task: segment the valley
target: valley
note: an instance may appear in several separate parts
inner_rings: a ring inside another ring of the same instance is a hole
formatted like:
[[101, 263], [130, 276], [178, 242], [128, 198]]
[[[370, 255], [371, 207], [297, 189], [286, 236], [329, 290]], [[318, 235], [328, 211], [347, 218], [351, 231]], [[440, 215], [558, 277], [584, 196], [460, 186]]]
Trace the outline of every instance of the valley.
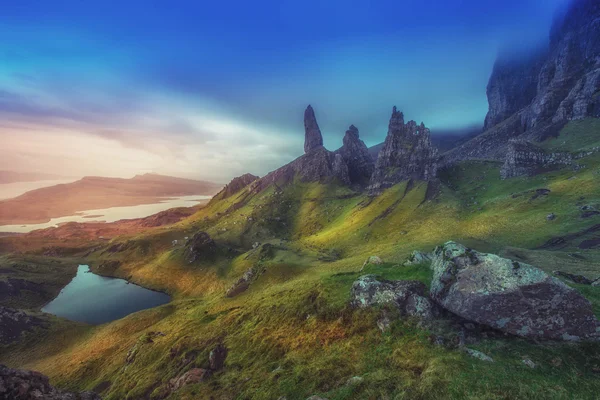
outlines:
[[[515, 60], [497, 59], [487, 87], [489, 109], [482, 132], [467, 128], [461, 137], [433, 137], [427, 125], [410, 119], [400, 107], [392, 106], [384, 142], [368, 148], [353, 120], [339, 133], [343, 146], [328, 150], [318, 121], [329, 112], [309, 105], [303, 111], [304, 153], [260, 177], [246, 172], [224, 185], [145, 175], [130, 179], [86, 178], [72, 184], [36, 191], [0, 203], [0, 223], [38, 223], [76, 211], [70, 199], [86, 205], [91, 221], [66, 223], [27, 232], [0, 235], [0, 398], [29, 398], [92, 400], [256, 399], [273, 400], [429, 399], [483, 400], [530, 399], [597, 399], [600, 387], [600, 6], [594, 0], [575, 0], [553, 24], [547, 49]], [[199, 192], [212, 197], [192, 207], [171, 208], [137, 218], [93, 219], [96, 208], [121, 206], [166, 197], [195, 195]]]

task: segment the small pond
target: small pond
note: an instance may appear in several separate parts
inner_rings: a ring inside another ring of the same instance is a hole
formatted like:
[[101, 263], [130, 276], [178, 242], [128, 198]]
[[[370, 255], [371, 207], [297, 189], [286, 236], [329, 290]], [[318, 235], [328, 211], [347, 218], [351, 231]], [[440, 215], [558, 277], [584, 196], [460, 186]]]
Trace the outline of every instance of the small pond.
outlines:
[[141, 287], [121, 279], [100, 276], [91, 272], [88, 265], [79, 265], [77, 274], [69, 284], [65, 286], [56, 298], [42, 308], [42, 311], [48, 313], [71, 320], [93, 324], [100, 324], [119, 319], [134, 312], [158, 306], [170, 302], [170, 297], [166, 294]]

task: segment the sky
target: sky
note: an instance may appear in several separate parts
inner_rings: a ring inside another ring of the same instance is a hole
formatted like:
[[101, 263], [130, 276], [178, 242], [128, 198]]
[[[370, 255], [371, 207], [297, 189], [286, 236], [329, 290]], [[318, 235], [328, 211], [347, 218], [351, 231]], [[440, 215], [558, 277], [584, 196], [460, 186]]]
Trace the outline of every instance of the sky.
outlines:
[[356, 125], [368, 146], [383, 142], [393, 105], [404, 111], [405, 118], [424, 122], [433, 132], [482, 125], [487, 110], [486, 85], [498, 52], [519, 51], [546, 42], [555, 11], [567, 0], [401, 0], [353, 1], [349, 0], [189, 1], [131, 1], [29, 0], [3, 3], [0, 26], [0, 170], [54, 173], [67, 176], [101, 175], [127, 177], [148, 172], [225, 182], [246, 172], [263, 175], [303, 154], [303, 112], [308, 103], [314, 107], [327, 149], [337, 149], [349, 124]]

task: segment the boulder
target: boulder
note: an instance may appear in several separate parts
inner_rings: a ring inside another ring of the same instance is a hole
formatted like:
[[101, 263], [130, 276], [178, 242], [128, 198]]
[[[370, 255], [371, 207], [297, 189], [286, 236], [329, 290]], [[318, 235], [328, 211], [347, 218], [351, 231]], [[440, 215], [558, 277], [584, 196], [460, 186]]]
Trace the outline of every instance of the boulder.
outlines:
[[476, 358], [482, 361], [490, 362], [494, 362], [494, 360], [490, 357], [484, 353], [477, 350], [472, 349], [468, 348], [464, 348], [464, 351], [470, 356], [474, 358]]
[[219, 344], [210, 352], [209, 357], [209, 361], [210, 369], [214, 371], [219, 370], [223, 368], [228, 353], [228, 349], [223, 345]]
[[406, 266], [422, 264], [429, 263], [431, 262], [431, 253], [426, 253], [419, 251], [414, 250], [411, 254], [407, 260], [408, 261], [405, 261], [403, 265]]
[[353, 284], [351, 291], [351, 305], [355, 307], [364, 308], [373, 306], [390, 304], [396, 307], [402, 315], [414, 316], [424, 320], [432, 320], [435, 310], [434, 305], [429, 299], [426, 294], [427, 288], [422, 282], [416, 281], [392, 281], [380, 279], [373, 275], [366, 275], [358, 278]]
[[212, 238], [205, 232], [196, 232], [186, 243], [185, 258], [188, 263], [193, 263], [197, 261], [211, 261], [215, 259], [217, 254], [218, 249], [216, 244]]
[[510, 260], [491, 254], [479, 253], [454, 242], [448, 242], [434, 250], [432, 263], [433, 277], [430, 294], [432, 299], [442, 307], [461, 317], [517, 336], [540, 339], [568, 340], [597, 339], [599, 329], [598, 322], [593, 313], [591, 304], [582, 295], [559, 280], [530, 265]]
[[23, 311], [7, 307], [0, 306], [0, 345], [11, 343], [19, 339], [22, 333], [32, 331], [34, 327], [46, 326], [47, 324], [44, 320], [30, 315]]
[[188, 371], [180, 376], [172, 379], [169, 382], [169, 387], [172, 393], [173, 392], [178, 390], [182, 387], [191, 384], [199, 383], [207, 379], [210, 375], [210, 370], [199, 368], [193, 368]]
[[370, 264], [376, 265], [380, 265], [383, 264], [383, 260], [380, 257], [376, 256], [369, 256], [364, 262], [360, 270], [360, 271], [364, 270], [365, 267]]
[[37, 400], [41, 399], [46, 400], [101, 400], [100, 396], [92, 392], [85, 392], [77, 393], [60, 391], [49, 384], [49, 378], [38, 372], [32, 371], [12, 369], [0, 364], [0, 399]]

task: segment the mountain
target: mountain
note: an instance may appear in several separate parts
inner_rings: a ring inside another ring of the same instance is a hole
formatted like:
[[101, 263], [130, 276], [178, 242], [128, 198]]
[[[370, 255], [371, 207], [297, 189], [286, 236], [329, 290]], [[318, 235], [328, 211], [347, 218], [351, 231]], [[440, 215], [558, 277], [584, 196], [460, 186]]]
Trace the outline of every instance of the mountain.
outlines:
[[121, 206], [130, 206], [154, 203], [165, 197], [173, 197], [191, 195], [213, 195], [221, 189], [222, 185], [210, 182], [193, 180], [152, 174], [136, 175], [130, 179], [98, 177], [85, 177], [75, 182], [36, 189], [14, 198], [0, 201], [0, 225], [22, 224], [47, 222], [52, 218], [72, 215], [77, 212], [81, 211]]
[[487, 87], [489, 110], [485, 122], [485, 132], [466, 143], [449, 151], [443, 158], [443, 165], [466, 159], [486, 159], [503, 160], [508, 150], [509, 139], [540, 142], [557, 135], [567, 122], [592, 117], [600, 117], [600, 26], [600, 3], [596, 0], [578, 0], [572, 2], [565, 13], [556, 18], [551, 30], [547, 49], [536, 51], [524, 58], [500, 57], [495, 65]]
[[[543, 170], [536, 177], [502, 179], [500, 162], [464, 160], [438, 171], [434, 180], [438, 189], [432, 195], [428, 179], [437, 163], [426, 126], [405, 120], [399, 110], [392, 110], [385, 148], [375, 161], [367, 156], [355, 126], [346, 131], [343, 150], [329, 151], [322, 146], [314, 109], [306, 112], [305, 154], [262, 178], [248, 174], [235, 178], [203, 208], [174, 210], [141, 220], [99, 224], [70, 224], [18, 236], [0, 237], [0, 317], [3, 321], [0, 339], [10, 342], [0, 351], [0, 362], [12, 369], [33, 369], [47, 375], [57, 390], [94, 391], [106, 399], [252, 398], [325, 399], [383, 398], [460, 399], [503, 398], [511, 399], [596, 398], [600, 386], [593, 368], [600, 356], [598, 329], [600, 258], [600, 190], [597, 184], [600, 156], [594, 152], [572, 162], [578, 167]], [[88, 264], [94, 272], [172, 294], [172, 302], [96, 326], [85, 326], [38, 312], [75, 276], [77, 264]], [[543, 142], [545, 152], [584, 151], [600, 134], [600, 124], [571, 120], [556, 138]], [[540, 149], [515, 145], [517, 154], [537, 153]], [[368, 189], [373, 180], [384, 183], [375, 194]]]

